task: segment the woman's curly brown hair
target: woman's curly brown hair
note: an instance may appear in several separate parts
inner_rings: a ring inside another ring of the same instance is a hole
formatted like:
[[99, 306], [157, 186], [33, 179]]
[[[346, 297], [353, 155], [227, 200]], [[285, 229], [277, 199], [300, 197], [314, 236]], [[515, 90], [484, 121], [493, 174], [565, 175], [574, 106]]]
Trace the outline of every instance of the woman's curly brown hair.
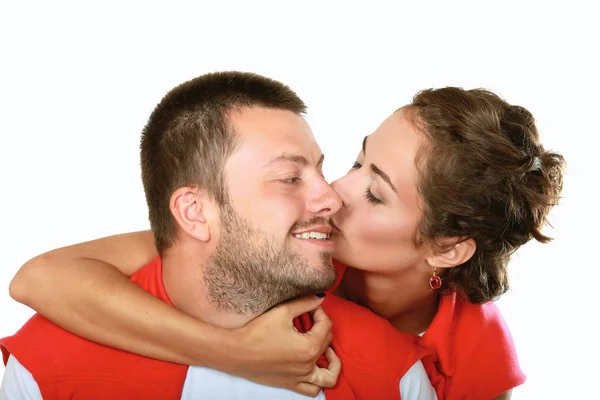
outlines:
[[510, 256], [513, 252], [532, 238], [544, 243], [552, 240], [540, 231], [546, 223], [548, 213], [560, 198], [565, 161], [562, 155], [545, 150], [541, 144], [533, 116], [526, 108], [507, 103], [492, 92], [482, 89], [468, 90], [452, 87], [420, 91], [407, 108], [413, 123], [428, 138], [417, 160], [419, 171], [419, 189], [424, 205], [424, 216], [419, 229], [418, 241], [432, 240], [441, 252], [445, 249], [437, 239], [444, 238], [474, 239], [477, 248], [472, 258], [463, 264], [447, 271], [444, 277], [444, 292], [456, 290], [475, 304], [492, 300], [505, 293], [509, 288], [507, 265]]

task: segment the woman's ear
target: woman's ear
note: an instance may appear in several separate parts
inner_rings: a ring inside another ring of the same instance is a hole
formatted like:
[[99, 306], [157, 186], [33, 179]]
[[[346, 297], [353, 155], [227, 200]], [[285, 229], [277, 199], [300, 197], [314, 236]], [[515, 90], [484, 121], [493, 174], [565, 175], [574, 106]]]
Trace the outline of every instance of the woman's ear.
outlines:
[[436, 252], [432, 249], [427, 257], [427, 261], [432, 267], [441, 268], [451, 268], [462, 264], [469, 260], [473, 255], [476, 249], [476, 242], [471, 238], [460, 241], [454, 238], [455, 239], [444, 239], [440, 244], [443, 246], [453, 242], [457, 244], [450, 247], [450, 249], [443, 252]]

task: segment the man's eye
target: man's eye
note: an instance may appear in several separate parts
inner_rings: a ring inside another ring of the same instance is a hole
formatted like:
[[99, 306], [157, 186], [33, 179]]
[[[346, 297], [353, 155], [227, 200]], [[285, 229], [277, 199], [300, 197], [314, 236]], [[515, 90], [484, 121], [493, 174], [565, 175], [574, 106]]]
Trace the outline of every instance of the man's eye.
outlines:
[[353, 165], [352, 164], [352, 169], [358, 169], [362, 167], [362, 163], [361, 165], [360, 163], [355, 161]]
[[281, 180], [282, 183], [294, 184], [298, 182], [301, 179], [298, 177], [291, 177], [293, 178], [289, 178]]

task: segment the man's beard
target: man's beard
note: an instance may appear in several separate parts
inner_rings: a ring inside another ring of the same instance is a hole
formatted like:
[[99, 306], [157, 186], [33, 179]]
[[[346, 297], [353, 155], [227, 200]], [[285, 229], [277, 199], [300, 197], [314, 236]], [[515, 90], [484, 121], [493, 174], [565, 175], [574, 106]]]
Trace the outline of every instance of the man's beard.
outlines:
[[333, 285], [336, 279], [336, 271], [332, 264], [332, 253], [322, 252], [319, 265], [311, 265], [308, 259], [291, 248], [289, 240], [279, 241], [271, 235], [258, 229], [235, 212], [231, 205], [227, 204], [221, 208], [221, 238], [214, 255], [210, 259], [204, 273], [204, 280], [211, 303], [218, 310], [244, 315], [260, 313], [279, 303], [304, 293], [325, 291]]

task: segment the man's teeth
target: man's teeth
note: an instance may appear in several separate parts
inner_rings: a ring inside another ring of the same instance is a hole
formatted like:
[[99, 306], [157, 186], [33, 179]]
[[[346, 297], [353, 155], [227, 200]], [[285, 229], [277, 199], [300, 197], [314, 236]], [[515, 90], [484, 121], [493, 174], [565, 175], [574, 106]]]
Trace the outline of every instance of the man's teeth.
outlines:
[[326, 233], [318, 232], [306, 232], [302, 233], [293, 235], [297, 238], [302, 239], [315, 239], [322, 240], [329, 239], [330, 235]]

